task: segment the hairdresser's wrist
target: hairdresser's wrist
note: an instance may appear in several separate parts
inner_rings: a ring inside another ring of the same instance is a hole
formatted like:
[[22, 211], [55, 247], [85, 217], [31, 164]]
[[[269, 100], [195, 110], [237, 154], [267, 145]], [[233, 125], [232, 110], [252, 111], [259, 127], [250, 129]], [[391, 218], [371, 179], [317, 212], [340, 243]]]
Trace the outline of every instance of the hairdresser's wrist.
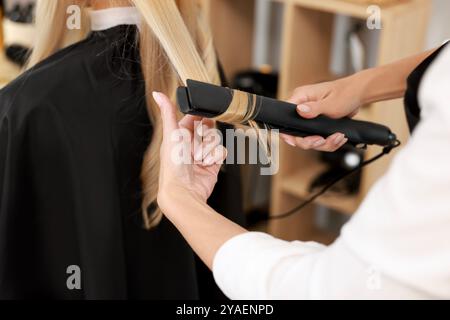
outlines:
[[183, 214], [187, 214], [184, 209], [191, 208], [202, 207], [206, 205], [207, 200], [202, 198], [197, 194], [193, 192], [184, 186], [180, 186], [175, 184], [168, 187], [164, 187], [159, 190], [157, 199], [158, 205], [161, 210], [169, 219], [175, 215], [179, 214], [180, 212]]
[[354, 74], [341, 80], [346, 82], [346, 85], [352, 88], [353, 94], [357, 102], [359, 107], [374, 102], [373, 99], [374, 99], [373, 94], [371, 91], [371, 85], [376, 77], [377, 77], [376, 73], [377, 73], [376, 69], [367, 69]]
[[405, 89], [405, 79], [397, 75], [396, 71], [392, 70], [392, 66], [383, 66], [364, 70], [351, 76], [353, 86], [355, 87], [361, 103], [361, 105], [364, 105], [381, 101], [398, 98], [404, 95]]

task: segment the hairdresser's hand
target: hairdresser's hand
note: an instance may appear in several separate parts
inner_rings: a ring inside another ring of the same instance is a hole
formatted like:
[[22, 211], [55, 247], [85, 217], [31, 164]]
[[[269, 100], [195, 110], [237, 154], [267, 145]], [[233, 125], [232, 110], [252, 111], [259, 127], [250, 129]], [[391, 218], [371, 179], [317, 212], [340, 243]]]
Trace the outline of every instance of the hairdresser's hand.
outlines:
[[158, 203], [163, 212], [175, 200], [170, 195], [176, 194], [192, 198], [205, 203], [211, 194], [216, 183], [218, 174], [222, 164], [226, 157], [226, 150], [221, 143], [221, 137], [214, 128], [214, 121], [192, 116], [186, 116], [179, 122], [177, 121], [175, 107], [166, 96], [160, 93], [154, 93], [154, 99], [160, 107], [163, 127], [163, 139], [160, 156], [161, 160], [158, 199]]
[[[295, 90], [289, 102], [298, 105], [297, 111], [301, 117], [310, 119], [322, 114], [332, 118], [340, 118], [348, 116], [352, 117], [357, 114], [361, 105], [361, 101], [357, 82], [355, 77], [349, 77], [338, 80], [300, 87]], [[283, 134], [281, 136], [284, 141], [290, 145], [299, 147], [306, 150], [312, 149], [320, 151], [333, 152], [342, 147], [349, 140], [341, 133], [338, 132], [328, 137], [312, 136], [301, 138]]]

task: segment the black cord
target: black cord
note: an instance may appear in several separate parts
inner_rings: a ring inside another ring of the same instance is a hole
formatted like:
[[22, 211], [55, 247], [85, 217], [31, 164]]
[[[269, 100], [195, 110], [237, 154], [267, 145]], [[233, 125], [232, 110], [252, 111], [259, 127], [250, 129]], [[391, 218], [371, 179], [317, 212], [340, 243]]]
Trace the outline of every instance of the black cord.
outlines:
[[370, 159], [363, 162], [357, 167], [349, 171], [344, 174], [340, 175], [334, 179], [328, 184], [323, 187], [320, 191], [313, 195], [307, 200], [302, 203], [296, 207], [282, 214], [270, 216], [265, 220], [277, 220], [286, 218], [300, 211], [308, 205], [315, 201], [319, 197], [326, 193], [329, 189], [342, 179], [346, 178], [359, 171], [366, 166], [376, 161], [384, 156], [388, 154], [394, 149], [400, 146], [401, 142], [397, 139], [393, 144], [388, 146], [384, 147], [382, 152], [376, 156]]

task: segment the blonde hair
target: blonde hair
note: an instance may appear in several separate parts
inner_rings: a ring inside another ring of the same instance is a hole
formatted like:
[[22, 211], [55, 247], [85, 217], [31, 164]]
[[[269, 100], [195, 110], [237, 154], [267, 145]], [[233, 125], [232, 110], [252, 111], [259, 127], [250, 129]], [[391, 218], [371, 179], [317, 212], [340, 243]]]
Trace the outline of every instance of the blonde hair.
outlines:
[[[156, 204], [158, 190], [159, 170], [159, 150], [162, 139], [162, 130], [159, 118], [159, 109], [151, 97], [154, 90], [166, 93], [174, 98], [177, 85], [186, 84], [187, 79], [219, 84], [219, 75], [217, 67], [217, 61], [211, 35], [203, 19], [201, 2], [194, 0], [130, 0], [139, 11], [143, 19], [139, 34], [142, 68], [146, 83], [147, 107], [148, 113], [153, 126], [153, 133], [151, 142], [144, 157], [141, 175], [143, 192], [142, 209], [145, 227], [152, 228], [160, 222], [162, 215]], [[28, 67], [32, 67], [39, 62], [48, 57], [63, 47], [67, 38], [71, 32], [66, 27], [66, 10], [71, 5], [80, 5], [84, 13], [88, 10], [88, 0], [38, 0], [36, 19], [37, 36], [32, 54], [29, 60]]]

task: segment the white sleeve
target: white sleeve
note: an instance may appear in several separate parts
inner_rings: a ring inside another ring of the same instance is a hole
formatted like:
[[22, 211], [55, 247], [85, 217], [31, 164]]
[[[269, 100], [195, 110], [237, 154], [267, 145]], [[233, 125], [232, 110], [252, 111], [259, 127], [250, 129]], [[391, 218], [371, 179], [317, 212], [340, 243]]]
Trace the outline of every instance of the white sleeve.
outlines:
[[[294, 270], [295, 283], [289, 283], [292, 280], [285, 272], [277, 272], [285, 262], [289, 263], [285, 266], [290, 269], [300, 259], [304, 256], [309, 257], [323, 250], [323, 246], [313, 243], [306, 243], [294, 242], [290, 243], [274, 238], [267, 234], [253, 232], [238, 236], [230, 240], [222, 246], [216, 255], [213, 267], [214, 275], [217, 283], [222, 290], [229, 298], [236, 299], [255, 299], [282, 298], [286, 296], [285, 292], [291, 295], [291, 290], [302, 280], [297, 277], [301, 274], [300, 270]], [[304, 267], [309, 268], [310, 264], [303, 264]], [[306, 274], [311, 270], [303, 270]], [[288, 279], [288, 283], [284, 282]]]
[[422, 108], [421, 115], [422, 119], [416, 129], [410, 141], [394, 160], [387, 174], [375, 185], [354, 217], [343, 230], [342, 237], [355, 253], [369, 263], [377, 265], [383, 272], [400, 281], [437, 297], [450, 297], [450, 45], [439, 54], [439, 55], [424, 76], [419, 91], [419, 101]]
[[259, 299], [398, 299], [416, 299], [426, 297], [422, 293], [412, 289], [382, 274], [375, 268], [366, 263], [353, 254], [341, 240], [337, 240], [334, 244], [328, 247], [310, 242], [288, 242], [276, 239], [269, 235], [261, 233], [248, 233], [236, 237], [230, 240], [222, 246], [216, 255], [213, 268], [215, 279], [218, 285], [230, 299], [248, 300]]
[[442, 51], [423, 79], [419, 96], [422, 109], [422, 119], [408, 145], [399, 152], [387, 174], [376, 184], [350, 222], [345, 226], [341, 237], [330, 248], [315, 244], [298, 242], [289, 243], [261, 233], [249, 233], [234, 238], [223, 245], [216, 255], [213, 268], [216, 281], [227, 296], [233, 299], [251, 299], [388, 298], [424, 298], [431, 297], [450, 298], [450, 99], [450, 46]]

